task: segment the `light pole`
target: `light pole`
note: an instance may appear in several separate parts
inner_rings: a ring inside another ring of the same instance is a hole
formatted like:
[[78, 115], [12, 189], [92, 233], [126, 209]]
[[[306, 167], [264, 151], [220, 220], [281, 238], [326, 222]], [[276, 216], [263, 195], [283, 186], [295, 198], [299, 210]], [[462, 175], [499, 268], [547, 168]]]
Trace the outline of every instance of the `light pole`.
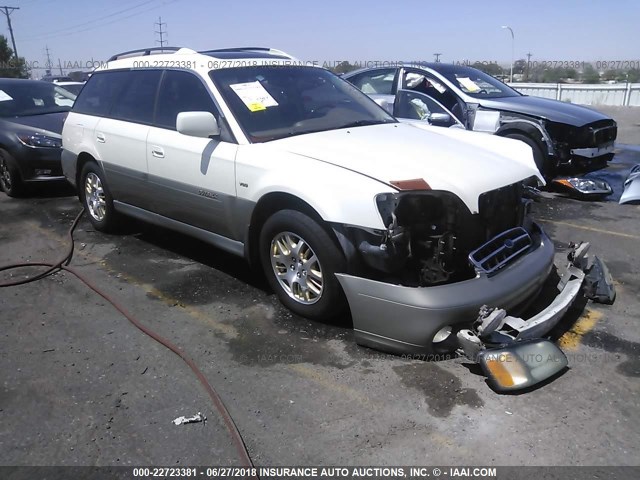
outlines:
[[507, 29], [510, 31], [512, 38], [512, 47], [511, 62], [510, 79], [510, 83], [513, 83], [513, 74], [514, 54], [514, 43], [515, 39], [513, 29], [509, 26], [504, 25], [500, 27], [503, 29]]

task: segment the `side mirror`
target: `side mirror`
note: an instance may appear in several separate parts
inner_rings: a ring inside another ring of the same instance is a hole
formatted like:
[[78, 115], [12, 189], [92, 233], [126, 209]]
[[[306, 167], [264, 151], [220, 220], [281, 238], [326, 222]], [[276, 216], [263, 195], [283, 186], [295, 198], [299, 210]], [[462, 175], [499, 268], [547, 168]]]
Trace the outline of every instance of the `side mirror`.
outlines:
[[436, 125], [445, 125], [443, 126], [449, 125], [452, 121], [451, 116], [447, 113], [431, 113], [428, 118], [429, 122], [430, 123]]
[[207, 138], [220, 135], [220, 129], [216, 120], [212, 113], [203, 111], [191, 111], [189, 112], [181, 112], [177, 115], [176, 126], [177, 131], [182, 134], [196, 137]]

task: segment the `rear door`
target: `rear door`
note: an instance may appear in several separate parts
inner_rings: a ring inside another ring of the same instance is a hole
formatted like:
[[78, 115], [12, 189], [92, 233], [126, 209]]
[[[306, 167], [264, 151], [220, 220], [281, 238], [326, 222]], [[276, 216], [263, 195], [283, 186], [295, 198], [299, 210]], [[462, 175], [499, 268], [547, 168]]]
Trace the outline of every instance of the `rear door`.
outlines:
[[[235, 159], [238, 146], [226, 128], [226, 123], [216, 107], [207, 87], [197, 75], [187, 70], [167, 70], [163, 77], [158, 97], [154, 124], [150, 129], [147, 141], [147, 155], [151, 204], [149, 210], [167, 217], [237, 240], [238, 234], [231, 221], [236, 201], [235, 174]], [[201, 138], [184, 135], [176, 131], [176, 118], [178, 113], [188, 111], [209, 111], [215, 116], [222, 130], [222, 134], [214, 138]]]
[[146, 142], [153, 116], [156, 95], [162, 73], [160, 70], [133, 70], [116, 72], [112, 78], [106, 78], [105, 81], [113, 81], [114, 85], [110, 87], [114, 97], [108, 114], [100, 120], [96, 126], [94, 135], [96, 148], [102, 162], [108, 185], [115, 200], [144, 208], [148, 207]]

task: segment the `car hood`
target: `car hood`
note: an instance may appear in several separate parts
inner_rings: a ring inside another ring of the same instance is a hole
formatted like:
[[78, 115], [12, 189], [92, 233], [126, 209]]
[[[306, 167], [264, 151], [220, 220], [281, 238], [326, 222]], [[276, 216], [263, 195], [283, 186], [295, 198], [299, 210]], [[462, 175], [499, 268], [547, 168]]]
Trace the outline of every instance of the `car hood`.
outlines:
[[69, 112], [57, 112], [53, 113], [36, 115], [18, 117], [2, 118], [7, 124], [19, 125], [33, 128], [33, 130], [61, 135], [64, 122]]
[[321, 132], [277, 140], [268, 143], [271, 147], [354, 171], [389, 185], [391, 181], [417, 179], [422, 178], [435, 190], [444, 190], [457, 194], [474, 213], [478, 211], [478, 198], [481, 193], [511, 184], [533, 176], [543, 180], [535, 165], [530, 147], [519, 141], [489, 136], [463, 130], [398, 123], [394, 123]]
[[519, 113], [546, 119], [550, 121], [580, 127], [590, 123], [602, 120], [611, 120], [611, 118], [595, 110], [582, 106], [560, 101], [545, 98], [530, 96], [516, 96], [510, 97], [479, 100], [482, 107]]

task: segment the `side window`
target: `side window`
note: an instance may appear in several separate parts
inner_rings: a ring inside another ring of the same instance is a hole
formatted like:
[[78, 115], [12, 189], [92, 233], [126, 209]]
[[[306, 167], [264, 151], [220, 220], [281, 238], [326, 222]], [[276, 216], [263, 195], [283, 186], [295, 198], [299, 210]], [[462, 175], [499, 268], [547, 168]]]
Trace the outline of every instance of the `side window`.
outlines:
[[447, 86], [442, 83], [437, 79], [425, 72], [419, 71], [412, 71], [410, 70], [405, 73], [402, 84], [402, 88], [418, 92], [425, 94], [439, 102], [452, 112], [459, 120], [463, 121], [462, 114], [461, 101], [455, 93]]
[[456, 123], [453, 115], [440, 104], [432, 98], [427, 95], [415, 91], [407, 90], [400, 90], [397, 95], [394, 106], [394, 115], [398, 118], [421, 120], [428, 120], [433, 123], [434, 118], [439, 120], [433, 124], [448, 127]]
[[115, 99], [129, 82], [130, 71], [111, 71], [109, 72], [102, 72], [93, 74], [85, 85], [75, 102], [72, 111], [85, 114], [105, 116], [107, 115]]
[[134, 122], [145, 123], [152, 123], [156, 96], [158, 86], [162, 72], [159, 70], [137, 70], [128, 73], [128, 78], [127, 85], [120, 95], [118, 95], [111, 109], [110, 116], [116, 118]]
[[394, 67], [389, 69], [379, 69], [362, 73], [349, 78], [348, 81], [350, 82], [366, 94], [380, 94], [393, 95], [393, 86], [396, 70]]
[[219, 115], [206, 87], [198, 77], [189, 72], [168, 70], [166, 72], [161, 85], [154, 124], [158, 126], [172, 129], [176, 129], [176, 118], [178, 113], [188, 111], [206, 111], [210, 112], [219, 120]]

